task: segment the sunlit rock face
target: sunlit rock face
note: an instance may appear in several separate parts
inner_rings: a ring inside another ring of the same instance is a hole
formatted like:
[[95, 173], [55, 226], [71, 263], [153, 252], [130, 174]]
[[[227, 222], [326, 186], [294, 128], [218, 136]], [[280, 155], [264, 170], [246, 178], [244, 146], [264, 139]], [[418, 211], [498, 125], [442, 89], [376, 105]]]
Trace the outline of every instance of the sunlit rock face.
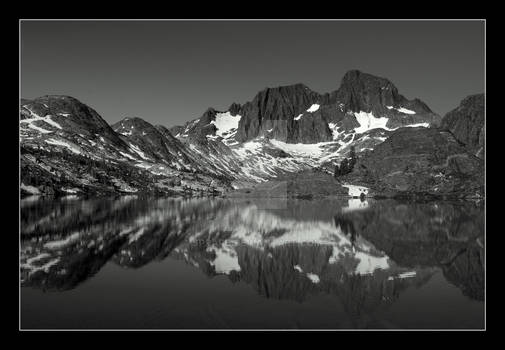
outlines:
[[[314, 208], [314, 202], [290, 201], [280, 209], [269, 209], [249, 201], [213, 200], [144, 200], [132, 197], [106, 201], [66, 201], [46, 203], [40, 202], [23, 203], [21, 228], [21, 285], [53, 290], [72, 289], [98, 272], [107, 262], [134, 269], [156, 261], [171, 259], [182, 260], [210, 276], [227, 275], [231, 281], [245, 283], [267, 298], [296, 300], [300, 303], [316, 293], [330, 293], [345, 299], [350, 313], [382, 307], [395, 301], [403, 290], [414, 284], [425, 284], [436, 271], [442, 270], [447, 279], [471, 298], [483, 300], [483, 260], [482, 208], [478, 206], [443, 204], [428, 204], [408, 205], [395, 202], [371, 202], [352, 199], [344, 202], [320, 201], [320, 209]], [[357, 316], [356, 323], [366, 322]], [[312, 208], [313, 212], [307, 212], [305, 208]]]

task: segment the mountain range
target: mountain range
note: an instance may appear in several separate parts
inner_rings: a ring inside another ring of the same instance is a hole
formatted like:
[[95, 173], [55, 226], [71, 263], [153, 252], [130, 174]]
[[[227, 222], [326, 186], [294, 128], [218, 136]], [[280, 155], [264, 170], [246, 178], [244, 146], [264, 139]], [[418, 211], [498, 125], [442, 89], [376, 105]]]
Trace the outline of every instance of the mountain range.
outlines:
[[434, 196], [482, 197], [484, 193], [484, 149], [485, 143], [484, 94], [466, 97], [457, 108], [442, 117], [435, 113], [420, 99], [406, 99], [388, 79], [354, 70], [345, 73], [339, 87], [332, 92], [320, 94], [301, 84], [264, 89], [245, 104], [232, 103], [225, 112], [210, 108], [201, 116], [182, 125], [169, 128], [161, 125], [153, 125], [138, 117], [127, 117], [111, 126], [94, 110], [73, 97], [50, 95], [31, 100], [21, 99], [20, 108], [21, 194], [26, 195], [60, 195], [134, 193], [185, 194], [199, 195], [222, 193], [235, 189], [253, 188], [259, 184], [281, 179], [309, 170], [318, 170], [330, 177], [335, 166], [348, 156], [352, 147], [359, 159], [352, 172], [338, 180], [338, 184], [358, 184], [370, 188], [370, 193], [385, 196], [428, 194]]

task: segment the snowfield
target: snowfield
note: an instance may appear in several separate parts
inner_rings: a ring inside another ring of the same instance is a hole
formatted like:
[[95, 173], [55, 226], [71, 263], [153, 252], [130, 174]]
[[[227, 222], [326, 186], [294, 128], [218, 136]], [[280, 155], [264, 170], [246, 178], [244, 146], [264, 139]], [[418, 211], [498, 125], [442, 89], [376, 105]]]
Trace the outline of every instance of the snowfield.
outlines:
[[209, 124], [213, 124], [217, 127], [216, 135], [224, 138], [231, 135], [229, 134], [237, 130], [241, 117], [240, 115], [232, 116], [229, 111], [224, 113], [217, 113], [214, 120]]
[[355, 128], [355, 133], [363, 133], [367, 131], [372, 129], [381, 128], [387, 130], [394, 130], [385, 126], [389, 120], [388, 118], [384, 117], [377, 118], [371, 113], [361, 111], [358, 113], [353, 113], [361, 127]]

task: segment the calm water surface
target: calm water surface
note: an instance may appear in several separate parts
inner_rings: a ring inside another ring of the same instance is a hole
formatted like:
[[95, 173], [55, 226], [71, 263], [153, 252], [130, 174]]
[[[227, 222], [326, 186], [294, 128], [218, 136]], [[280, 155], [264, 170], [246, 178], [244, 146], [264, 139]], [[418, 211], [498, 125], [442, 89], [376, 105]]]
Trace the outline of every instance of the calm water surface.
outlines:
[[484, 328], [484, 204], [439, 202], [413, 203], [391, 201], [329, 200], [260, 201], [216, 199], [165, 199], [128, 197], [104, 199], [23, 200], [21, 204], [21, 325], [22, 329], [51, 328], [205, 328], [276, 328], [337, 329], [362, 328]]

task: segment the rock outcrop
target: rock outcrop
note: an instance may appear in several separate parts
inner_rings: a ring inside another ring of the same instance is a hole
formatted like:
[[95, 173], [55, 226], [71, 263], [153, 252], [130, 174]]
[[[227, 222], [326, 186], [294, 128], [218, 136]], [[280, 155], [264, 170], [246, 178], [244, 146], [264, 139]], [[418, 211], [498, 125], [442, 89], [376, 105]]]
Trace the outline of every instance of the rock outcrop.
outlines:
[[441, 127], [451, 132], [457, 140], [461, 142], [471, 153], [481, 158], [484, 158], [485, 130], [485, 123], [484, 116], [485, 112], [484, 99], [484, 94], [477, 94], [466, 97], [459, 106], [445, 115], [442, 121]]
[[241, 108], [240, 112], [242, 116], [236, 137], [236, 141], [243, 142], [252, 139], [273, 128], [270, 135], [280, 140], [288, 140], [290, 134], [294, 127], [294, 118], [308, 109], [311, 105], [316, 103], [320, 100], [321, 96], [302, 84], [295, 84], [295, 85], [267, 88], [258, 93], [252, 101], [244, 104]]
[[387, 140], [359, 159], [352, 173], [345, 177], [347, 181], [359, 181], [368, 185], [376, 195], [393, 196], [427, 196], [459, 198], [482, 197], [484, 193], [484, 172], [483, 161], [466, 150], [453, 136], [450, 132], [436, 129], [424, 128], [401, 128], [391, 134]]

